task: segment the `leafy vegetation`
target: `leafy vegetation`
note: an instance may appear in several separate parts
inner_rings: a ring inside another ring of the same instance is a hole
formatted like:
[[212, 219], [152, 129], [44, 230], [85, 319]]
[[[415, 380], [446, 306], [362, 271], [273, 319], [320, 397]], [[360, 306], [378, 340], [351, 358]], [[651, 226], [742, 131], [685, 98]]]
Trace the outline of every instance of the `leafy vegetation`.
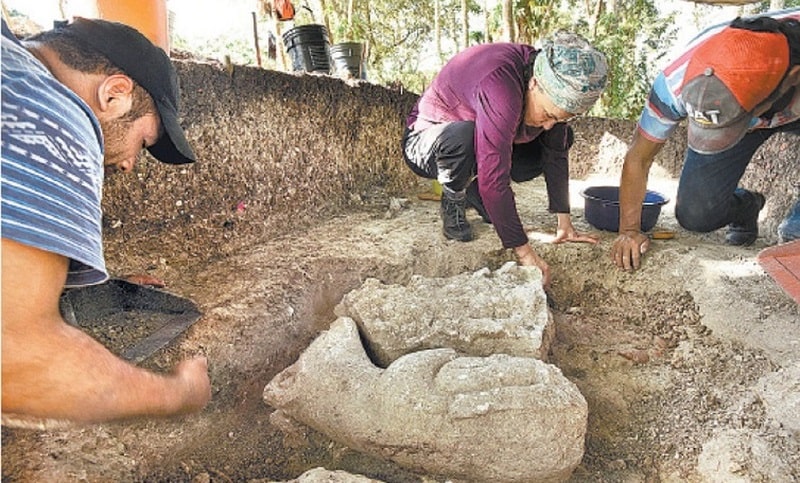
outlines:
[[[668, 61], [667, 57], [678, 36], [680, 25], [674, 15], [660, 12], [666, 2], [655, 0], [297, 0], [295, 25], [306, 23], [321, 23], [327, 26], [331, 42], [362, 42], [366, 49], [368, 78], [373, 82], [403, 87], [414, 92], [422, 92], [444, 63], [457, 52], [466, 47], [464, 39], [471, 45], [488, 41], [514, 41], [536, 44], [558, 29], [571, 30], [584, 36], [608, 56], [610, 68], [608, 89], [590, 114], [632, 120], [638, 116], [656, 72]], [[255, 63], [252, 43], [241, 39], [223, 41], [219, 39], [212, 42], [223, 44], [234, 63]], [[682, 18], [681, 24], [709, 25], [717, 6], [695, 5], [692, 19]], [[741, 14], [755, 14], [770, 9], [770, 0], [740, 8]], [[260, 28], [262, 35], [275, 27], [268, 17], [268, 7], [261, 11]], [[275, 60], [264, 59], [264, 68], [282, 68]], [[800, 6], [800, 0], [785, 0], [783, 5], [787, 8]], [[277, 49], [283, 48], [277, 37]], [[184, 47], [179, 38], [176, 46]], [[262, 4], [269, 5], [268, 0], [260, 0]]]
[[[592, 111], [593, 115], [630, 119], [637, 117], [648, 93], [651, 81], [661, 66], [667, 61], [666, 57], [677, 37], [678, 29], [674, 14], [665, 15], [660, 13], [657, 0], [501, 0], [492, 4], [485, 0], [409, 0], [398, 2], [379, 0], [325, 0], [325, 15], [331, 25], [347, 26], [334, 31], [336, 35], [369, 44], [368, 72], [371, 80], [385, 84], [398, 83], [415, 92], [421, 92], [448, 58], [466, 46], [459, 44], [464, 27], [459, 21], [465, 3], [471, 18], [468, 35], [471, 43], [510, 40], [535, 44], [559, 28], [582, 34], [607, 55], [610, 64], [609, 85], [601, 100]], [[742, 12], [751, 14], [768, 10], [771, 2], [765, 1]], [[510, 2], [511, 22], [504, 18], [503, 10]], [[699, 6], [694, 9], [712, 13], [715, 7]], [[785, 7], [797, 6], [800, 0], [786, 0]], [[437, 23], [434, 13], [439, 11]]]

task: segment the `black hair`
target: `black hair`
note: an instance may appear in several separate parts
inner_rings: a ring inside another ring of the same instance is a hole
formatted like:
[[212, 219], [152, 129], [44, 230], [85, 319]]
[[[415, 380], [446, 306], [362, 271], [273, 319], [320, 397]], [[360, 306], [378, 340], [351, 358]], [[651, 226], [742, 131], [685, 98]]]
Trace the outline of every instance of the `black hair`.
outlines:
[[[72, 34], [70, 30], [56, 27], [52, 30], [43, 31], [26, 38], [23, 42], [39, 43], [53, 50], [64, 64], [70, 68], [84, 73], [109, 75], [120, 74], [127, 75], [124, 71], [115, 65], [105, 56], [92, 48], [76, 36]], [[157, 112], [149, 93], [140, 85], [133, 80], [134, 84], [132, 108], [123, 119], [136, 119], [143, 115]]]
[[530, 81], [533, 76], [534, 66], [535, 60], [540, 51], [536, 51], [531, 54], [527, 63], [523, 69], [524, 88], [526, 89]]
[[791, 66], [800, 65], [800, 22], [794, 19], [776, 19], [771, 17], [763, 16], [762, 17], [746, 18], [738, 17], [729, 25], [733, 28], [737, 28], [757, 32], [770, 32], [781, 33], [787, 38], [790, 51], [790, 57], [789, 61]]
[[123, 73], [120, 69], [115, 66], [102, 54], [91, 48], [75, 36], [68, 30], [59, 28], [40, 32], [24, 39], [24, 42], [30, 42], [41, 43], [56, 52], [63, 63], [69, 67], [84, 73], [101, 74], [110, 74]]

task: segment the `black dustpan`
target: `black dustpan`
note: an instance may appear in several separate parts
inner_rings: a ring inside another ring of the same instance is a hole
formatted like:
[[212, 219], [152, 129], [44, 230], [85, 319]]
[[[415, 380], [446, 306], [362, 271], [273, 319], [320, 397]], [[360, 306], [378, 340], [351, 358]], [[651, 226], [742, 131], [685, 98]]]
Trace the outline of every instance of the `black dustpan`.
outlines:
[[201, 314], [195, 303], [190, 300], [165, 291], [117, 279], [112, 279], [103, 284], [67, 290], [61, 295], [60, 306], [62, 315], [67, 322], [90, 332], [101, 342], [113, 332], [119, 335], [126, 333], [128, 341], [121, 347], [111, 350], [124, 359], [136, 363], [143, 361], [176, 338], [198, 320]]

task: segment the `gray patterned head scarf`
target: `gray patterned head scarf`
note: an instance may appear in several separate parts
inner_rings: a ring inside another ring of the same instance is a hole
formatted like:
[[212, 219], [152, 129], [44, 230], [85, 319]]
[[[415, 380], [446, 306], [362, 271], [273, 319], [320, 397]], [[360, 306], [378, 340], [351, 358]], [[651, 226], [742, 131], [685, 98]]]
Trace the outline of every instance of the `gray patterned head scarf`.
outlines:
[[589, 110], [597, 100], [605, 87], [607, 78], [607, 64], [604, 54], [595, 49], [588, 41], [576, 34], [560, 31], [547, 41], [535, 59], [533, 73], [538, 84], [556, 106], [571, 114], [582, 114]]

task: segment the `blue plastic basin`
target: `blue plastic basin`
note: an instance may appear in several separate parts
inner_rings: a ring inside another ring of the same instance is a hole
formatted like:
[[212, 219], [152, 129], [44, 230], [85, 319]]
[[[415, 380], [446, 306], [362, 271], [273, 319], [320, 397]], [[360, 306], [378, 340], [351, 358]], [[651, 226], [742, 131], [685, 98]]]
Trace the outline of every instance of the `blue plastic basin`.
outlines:
[[[584, 216], [591, 225], [602, 230], [617, 232], [619, 228], [619, 186], [595, 186], [586, 188], [579, 193], [584, 199]], [[642, 206], [641, 229], [644, 233], [653, 229], [660, 215], [661, 207], [669, 202], [668, 198], [662, 194], [654, 191], [647, 190]]]

